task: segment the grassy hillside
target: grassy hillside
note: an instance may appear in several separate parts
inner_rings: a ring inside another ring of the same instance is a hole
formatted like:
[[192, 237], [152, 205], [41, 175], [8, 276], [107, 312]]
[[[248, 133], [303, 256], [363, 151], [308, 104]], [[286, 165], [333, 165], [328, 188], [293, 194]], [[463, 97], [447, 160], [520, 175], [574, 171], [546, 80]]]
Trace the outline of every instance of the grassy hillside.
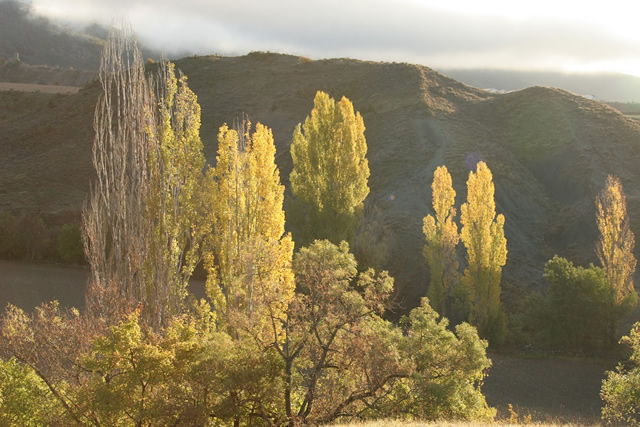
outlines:
[[[483, 158], [495, 175], [497, 210], [505, 215], [509, 254], [505, 274], [505, 288], [541, 286], [543, 263], [556, 253], [580, 263], [595, 261], [593, 250], [596, 234], [593, 200], [610, 172], [621, 177], [628, 199], [631, 217], [636, 234], [640, 233], [640, 192], [637, 162], [640, 157], [640, 122], [629, 119], [606, 105], [556, 89], [536, 87], [500, 96], [465, 85], [425, 67], [407, 64], [366, 62], [342, 59], [312, 61], [298, 57], [265, 53], [254, 53], [241, 57], [191, 57], [177, 61], [202, 105], [202, 133], [206, 155], [211, 163], [215, 158], [217, 128], [224, 123], [231, 123], [244, 113], [272, 128], [278, 150], [277, 161], [286, 185], [292, 165], [288, 147], [294, 127], [310, 113], [315, 92], [322, 89], [335, 98], [347, 96], [364, 117], [369, 151], [371, 193], [367, 201], [368, 219], [377, 218], [375, 229], [387, 243], [389, 256], [385, 266], [395, 276], [404, 308], [414, 307], [425, 291], [428, 271], [422, 257], [422, 219], [430, 210], [430, 186], [434, 168], [445, 163], [452, 174], [457, 206], [465, 201], [465, 184], [471, 162]], [[97, 85], [89, 85], [75, 95], [20, 94], [15, 92], [0, 92], [0, 151], [9, 155], [0, 156], [0, 210], [60, 211], [82, 205], [92, 174], [91, 155], [93, 109], [98, 93]]]

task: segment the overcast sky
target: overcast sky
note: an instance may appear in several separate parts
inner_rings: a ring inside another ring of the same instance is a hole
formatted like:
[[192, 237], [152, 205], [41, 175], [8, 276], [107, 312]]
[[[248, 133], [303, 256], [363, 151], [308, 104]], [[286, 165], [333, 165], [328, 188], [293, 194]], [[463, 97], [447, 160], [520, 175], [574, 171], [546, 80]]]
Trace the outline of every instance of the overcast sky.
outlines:
[[314, 59], [344, 57], [368, 60], [418, 63], [435, 68], [503, 68], [575, 71], [616, 71], [640, 76], [640, 31], [638, 24], [640, 4], [637, 0], [578, 1], [548, 0], [522, 1], [464, 0], [272, 0], [31, 0], [34, 10], [49, 17], [82, 23], [91, 21], [109, 25], [117, 18], [127, 20], [143, 43], [160, 50], [170, 57], [178, 53], [238, 55], [258, 50], [304, 55]]

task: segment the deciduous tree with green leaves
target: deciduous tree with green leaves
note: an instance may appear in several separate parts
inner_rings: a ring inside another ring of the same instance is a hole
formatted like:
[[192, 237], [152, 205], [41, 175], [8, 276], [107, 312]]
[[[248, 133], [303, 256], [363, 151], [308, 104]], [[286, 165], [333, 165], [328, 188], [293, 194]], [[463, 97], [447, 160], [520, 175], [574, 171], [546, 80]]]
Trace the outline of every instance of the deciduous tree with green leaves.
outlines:
[[504, 216], [500, 214], [496, 215], [494, 196], [495, 191], [491, 172], [486, 164], [482, 161], [477, 164], [475, 172], [471, 171], [467, 183], [467, 202], [461, 206], [461, 237], [467, 252], [467, 266], [461, 279], [470, 297], [471, 303], [470, 322], [477, 327], [481, 336], [489, 339], [490, 342], [499, 342], [504, 336], [506, 328], [506, 321], [500, 298], [502, 269], [507, 259], [507, 243], [504, 233]]
[[447, 316], [447, 302], [453, 288], [458, 280], [458, 262], [456, 250], [459, 240], [458, 228], [454, 220], [456, 213], [454, 206], [455, 196], [455, 191], [452, 186], [452, 180], [446, 166], [440, 166], [435, 170], [432, 185], [432, 203], [435, 216], [427, 215], [423, 221], [423, 230], [426, 240], [423, 253], [430, 268], [430, 280], [427, 294], [433, 308], [443, 316]]
[[605, 273], [601, 268], [591, 265], [587, 268], [576, 266], [565, 258], [555, 256], [545, 264], [544, 277], [550, 284], [538, 323], [535, 327], [538, 331], [546, 333], [546, 341], [553, 346], [574, 349], [584, 349], [591, 350], [600, 348], [606, 343], [609, 296], [607, 290]]
[[413, 310], [401, 328], [382, 318], [393, 288], [393, 281], [386, 272], [377, 273], [370, 269], [359, 274], [354, 256], [348, 252], [348, 243], [344, 242], [337, 246], [324, 239], [302, 249], [293, 260], [298, 290], [286, 313], [271, 320], [283, 326], [274, 328], [269, 340], [262, 339], [262, 348], [276, 350], [280, 357], [282, 367], [284, 412], [289, 424], [334, 422], [342, 417], [377, 418], [386, 417], [425, 419], [491, 419], [495, 411], [489, 409], [479, 388], [490, 362], [486, 357], [486, 341], [480, 340], [475, 329], [467, 324], [458, 325], [455, 334], [447, 329], [447, 320], [439, 317], [424, 298], [420, 307]]
[[291, 187], [297, 203], [293, 217], [295, 239], [300, 246], [304, 246], [317, 239], [327, 239], [336, 244], [343, 240], [351, 241], [361, 216], [365, 199], [369, 193], [368, 180], [370, 173], [366, 156], [367, 146], [364, 134], [365, 126], [361, 114], [354, 111], [353, 104], [345, 96], [338, 103], [325, 92], [318, 91], [314, 100], [314, 107], [304, 123], [295, 127], [291, 149], [293, 164], [293, 170], [290, 175]]

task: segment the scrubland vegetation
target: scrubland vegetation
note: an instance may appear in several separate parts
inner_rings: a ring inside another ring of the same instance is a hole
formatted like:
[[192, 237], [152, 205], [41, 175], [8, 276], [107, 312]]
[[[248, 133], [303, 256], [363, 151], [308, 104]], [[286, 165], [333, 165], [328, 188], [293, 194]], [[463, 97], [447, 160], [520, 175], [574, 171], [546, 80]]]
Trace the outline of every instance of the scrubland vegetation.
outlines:
[[[28, 313], [9, 305], [0, 321], [0, 420], [10, 425], [291, 425], [374, 419], [491, 422], [496, 414], [482, 395], [481, 384], [491, 364], [485, 349], [523, 340], [554, 348], [603, 349], [614, 344], [620, 319], [635, 306], [633, 241], [621, 182], [610, 176], [596, 203], [600, 239], [596, 250], [601, 266], [580, 267], [557, 255], [545, 265], [545, 276], [551, 286], [547, 295], [532, 295], [527, 311], [512, 319], [506, 314], [501, 299], [502, 271], [508, 257], [504, 226], [508, 219], [496, 212], [493, 177], [487, 162], [475, 162], [467, 180], [466, 202], [460, 208], [460, 228], [456, 222], [455, 193], [447, 167], [436, 168], [432, 186], [433, 215], [426, 212], [423, 224], [425, 261], [430, 269], [428, 297], [396, 323], [386, 316], [395, 307], [393, 278], [368, 257], [351, 254], [354, 245], [367, 253], [361, 223], [369, 176], [364, 120], [346, 97], [337, 102], [324, 92], [317, 92], [310, 115], [293, 132], [290, 210], [285, 222], [285, 191], [276, 162], [272, 129], [243, 117], [236, 124], [219, 127], [216, 165], [206, 165], [200, 134], [200, 107], [186, 77], [167, 62], [158, 63], [149, 77], [134, 41], [126, 33], [114, 36], [104, 50], [100, 75], [103, 93], [96, 108], [93, 162], [98, 176], [82, 215], [82, 229], [62, 224], [58, 240], [61, 259], [80, 262], [79, 238], [92, 271], [84, 311], [63, 310], [54, 301]], [[632, 356], [602, 383], [603, 417], [612, 422], [639, 423], [640, 324], [622, 341], [632, 348]], [[39, 236], [17, 246], [15, 217], [0, 216], [0, 249], [9, 253], [19, 247], [34, 259]], [[206, 299], [196, 300], [186, 292], [188, 280], [199, 263], [207, 270]], [[458, 254], [462, 242], [466, 261], [461, 269]], [[513, 412], [511, 422], [525, 422]]]

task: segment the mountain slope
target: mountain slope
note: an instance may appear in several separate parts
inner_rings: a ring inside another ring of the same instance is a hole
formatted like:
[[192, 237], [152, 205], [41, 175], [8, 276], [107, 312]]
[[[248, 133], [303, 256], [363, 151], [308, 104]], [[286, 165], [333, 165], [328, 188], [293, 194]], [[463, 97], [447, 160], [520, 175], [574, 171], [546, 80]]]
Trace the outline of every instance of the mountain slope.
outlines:
[[492, 88], [497, 90], [508, 91], [520, 90], [524, 88], [538, 85], [562, 88], [577, 94], [593, 97], [602, 101], [633, 102], [640, 100], [640, 78], [632, 75], [617, 73], [568, 73], [548, 71], [527, 71], [490, 69], [486, 70], [480, 69], [442, 69], [441, 72], [467, 84], [482, 88]]
[[[177, 66], [185, 73], [202, 107], [202, 136], [208, 161], [215, 160], [217, 128], [225, 122], [230, 124], [244, 113], [272, 128], [277, 147], [277, 161], [286, 185], [291, 168], [289, 146], [293, 128], [309, 114], [316, 90], [324, 90], [336, 99], [346, 95], [365, 118], [371, 190], [366, 210], [375, 232], [385, 239], [389, 256], [385, 266], [395, 276], [403, 307], [414, 307], [425, 292], [428, 271], [422, 256], [422, 218], [430, 212], [432, 175], [436, 167], [445, 163], [452, 174], [457, 206], [464, 202], [468, 172], [478, 158], [486, 161], [495, 176], [497, 210], [505, 215], [509, 254], [505, 274], [506, 289], [541, 285], [543, 263], [556, 253], [580, 263], [595, 261], [593, 250], [596, 234], [593, 200], [610, 172], [619, 175], [626, 190], [633, 228], [640, 233], [640, 192], [637, 162], [640, 157], [640, 124], [602, 104], [561, 90], [538, 87], [501, 95], [472, 88], [423, 66], [338, 59], [314, 61], [286, 55], [254, 53], [239, 58], [193, 57], [177, 61]], [[10, 106], [32, 103], [32, 107], [0, 114], [0, 151], [11, 155], [0, 157], [0, 209], [21, 209], [56, 211], [80, 206], [88, 188], [91, 172], [91, 123], [98, 87], [92, 84], [75, 95], [24, 100], [16, 93], [0, 93], [0, 103]]]
[[45, 18], [32, 15], [29, 4], [14, 0], [0, 1], [0, 57], [7, 59], [15, 58], [17, 53], [21, 61], [30, 64], [45, 64], [50, 66], [69, 67], [94, 70], [98, 68], [102, 49], [102, 43], [100, 39], [87, 35], [82, 35], [63, 30]]

